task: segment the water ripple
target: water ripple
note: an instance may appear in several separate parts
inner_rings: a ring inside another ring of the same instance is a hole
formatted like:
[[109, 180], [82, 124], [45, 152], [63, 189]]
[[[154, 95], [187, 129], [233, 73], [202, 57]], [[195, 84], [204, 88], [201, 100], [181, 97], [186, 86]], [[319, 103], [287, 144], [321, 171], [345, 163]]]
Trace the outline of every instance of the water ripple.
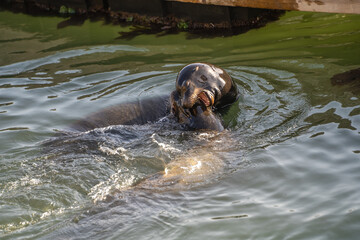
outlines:
[[97, 53], [113, 53], [117, 51], [136, 51], [143, 52], [148, 50], [125, 45], [114, 45], [112, 46], [102, 46], [92, 47], [88, 49], [81, 49], [71, 50], [63, 52], [59, 52], [49, 56], [38, 59], [29, 60], [8, 65], [2, 66], [0, 68], [0, 77], [15, 75], [35, 69], [41, 66], [51, 64], [60, 63], [62, 59], [74, 58], [75, 57], [87, 55]]

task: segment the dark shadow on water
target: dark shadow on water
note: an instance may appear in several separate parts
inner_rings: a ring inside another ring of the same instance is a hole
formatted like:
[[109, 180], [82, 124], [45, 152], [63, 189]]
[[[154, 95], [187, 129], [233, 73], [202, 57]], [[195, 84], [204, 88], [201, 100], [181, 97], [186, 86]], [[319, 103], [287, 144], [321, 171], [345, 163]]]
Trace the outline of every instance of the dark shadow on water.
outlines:
[[88, 18], [86, 15], [75, 15], [71, 17], [70, 18], [63, 21], [59, 23], [58, 22], [57, 29], [61, 29], [70, 26], [82, 26], [84, 23]]
[[160, 37], [168, 35], [173, 35], [178, 34], [182, 32], [186, 32], [186, 39], [208, 38], [225, 37], [229, 37], [245, 33], [250, 30], [260, 28], [266, 26], [267, 23], [278, 20], [282, 13], [272, 16], [268, 16], [256, 23], [245, 24], [242, 26], [236, 27], [212, 28], [207, 26], [203, 28], [201, 23], [199, 28], [185, 29], [181, 29], [176, 26], [172, 26], [157, 24], [151, 24], [147, 26], [142, 25], [134, 24], [130, 22], [119, 22], [115, 23], [106, 15], [75, 15], [63, 21], [58, 24], [57, 28], [60, 29], [71, 26], [82, 26], [86, 20], [91, 19], [89, 20], [93, 22], [98, 21], [104, 21], [105, 25], [111, 24], [115, 25], [119, 25], [123, 27], [131, 26], [129, 31], [121, 31], [116, 39], [131, 40], [138, 36], [145, 35], [155, 35], [156, 37]]
[[147, 27], [136, 25], [131, 27], [131, 30], [127, 32], [123, 31], [118, 33], [120, 36], [115, 39], [130, 40], [142, 35], [155, 35], [156, 37], [160, 37], [168, 35], [173, 35], [178, 34], [182, 32], [186, 32], [186, 38], [189, 39], [208, 38], [225, 37], [229, 37], [240, 34], [245, 33], [254, 28], [239, 28], [225, 29], [227, 28], [221, 29], [198, 29], [187, 31], [183, 31], [179, 29], [173, 28], [166, 29], [159, 27]]
[[341, 86], [343, 91], [349, 91], [357, 95], [358, 94], [360, 93], [360, 68], [356, 68], [345, 72], [336, 74], [330, 79], [333, 86], [337, 86], [339, 87]]
[[82, 26], [87, 19], [92, 22], [99, 21], [103, 21], [104, 25], [112, 24], [113, 25], [119, 25], [123, 27], [131, 27], [130, 31], [119, 32], [119, 36], [115, 39], [131, 40], [139, 35], [154, 35], [160, 37], [171, 34], [177, 34], [181, 32], [186, 32], [186, 39], [208, 38], [223, 37], [229, 37], [247, 32], [252, 29], [263, 27], [268, 23], [278, 20], [286, 11], [266, 11], [256, 16], [249, 17], [247, 20], [238, 20], [224, 21], [220, 23], [202, 22], [196, 22], [170, 16], [164, 17], [146, 17], [139, 15], [127, 15], [120, 17], [113, 13], [108, 11], [102, 10], [95, 12], [90, 12], [75, 14], [61, 14], [57, 11], [51, 9], [33, 8], [29, 9], [23, 8], [16, 8], [0, 3], [0, 11], [7, 10], [14, 12], [22, 12], [35, 17], [42, 17], [47, 16], [62, 17], [65, 19], [57, 24], [57, 29], [62, 29], [71, 26]]
[[190, 28], [182, 29], [177, 26], [170, 25], [154, 24], [150, 24], [149, 26], [135, 25], [124, 22], [120, 24], [123, 26], [127, 26], [132, 25], [131, 30], [127, 32], [119, 32], [120, 36], [116, 39], [131, 40], [138, 36], [146, 34], [154, 35], [160, 37], [171, 34], [177, 34], [181, 32], [186, 32], [186, 38], [189, 39], [208, 38], [225, 37], [229, 37], [245, 33], [252, 29], [260, 28], [265, 26], [269, 23], [277, 20], [286, 12], [282, 11], [274, 11], [276, 12], [268, 13], [255, 19], [250, 19], [247, 21], [234, 23], [229, 28], [226, 23], [224, 26], [218, 27], [209, 23], [189, 23], [194, 27], [188, 26]]
[[119, 32], [119, 35], [121, 35], [115, 39], [130, 40], [131, 40], [138, 36], [143, 35], [154, 35], [158, 37], [160, 37], [171, 34], [176, 34], [180, 33], [180, 31], [176, 29], [168, 29], [164, 30], [159, 27], [152, 26], [154, 27], [146, 27], [138, 25], [133, 25], [135, 26], [132, 26], [130, 31], [126, 32], [125, 31]]
[[360, 68], [356, 68], [358, 69], [353, 69], [345, 72], [334, 75], [331, 79], [331, 83], [334, 85], [341, 85], [348, 84], [353, 82], [360, 81]]

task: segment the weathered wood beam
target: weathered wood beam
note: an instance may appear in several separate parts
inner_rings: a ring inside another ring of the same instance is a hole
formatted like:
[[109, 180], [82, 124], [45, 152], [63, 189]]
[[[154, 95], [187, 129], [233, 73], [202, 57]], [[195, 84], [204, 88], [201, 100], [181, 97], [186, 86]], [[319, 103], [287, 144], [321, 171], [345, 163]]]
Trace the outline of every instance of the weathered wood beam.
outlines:
[[320, 12], [341, 13], [360, 14], [360, 0], [164, 0], [167, 1], [171, 1], [204, 4], [224, 6], [239, 7], [260, 8], [271, 9], [288, 10], [307, 11]]

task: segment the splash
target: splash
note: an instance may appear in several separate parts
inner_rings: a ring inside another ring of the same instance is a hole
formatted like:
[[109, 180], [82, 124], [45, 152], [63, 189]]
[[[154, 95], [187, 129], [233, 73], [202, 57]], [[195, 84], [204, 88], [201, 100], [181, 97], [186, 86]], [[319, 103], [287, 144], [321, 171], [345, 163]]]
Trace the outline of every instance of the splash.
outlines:
[[118, 155], [124, 158], [125, 161], [127, 161], [131, 159], [133, 159], [133, 157], [126, 154], [128, 152], [125, 148], [121, 147], [117, 147], [114, 149], [111, 148], [106, 146], [100, 145], [99, 148], [99, 150], [108, 155]]
[[167, 152], [176, 153], [182, 152], [181, 151], [181, 150], [176, 148], [169, 144], [162, 142], [158, 142], [160, 141], [156, 140], [156, 135], [155, 133], [151, 135], [151, 140], [155, 143], [163, 150]]

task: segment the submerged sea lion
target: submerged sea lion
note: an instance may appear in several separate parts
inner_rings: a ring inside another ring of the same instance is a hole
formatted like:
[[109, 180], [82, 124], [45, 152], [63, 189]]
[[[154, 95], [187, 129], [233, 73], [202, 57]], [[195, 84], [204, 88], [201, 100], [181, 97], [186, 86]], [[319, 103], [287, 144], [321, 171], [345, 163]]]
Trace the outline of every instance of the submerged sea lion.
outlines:
[[104, 127], [112, 125], [123, 125], [144, 124], [157, 121], [161, 118], [171, 114], [180, 122], [192, 129], [207, 129], [221, 131], [224, 129], [220, 118], [216, 112], [237, 100], [238, 94], [237, 87], [229, 75], [222, 69], [211, 64], [199, 63], [194, 63], [184, 67], [179, 73], [176, 80], [176, 90], [172, 92], [170, 96], [156, 97], [140, 100], [136, 102], [126, 103], [111, 107], [90, 116], [85, 119], [78, 122], [72, 126], [73, 129], [85, 131], [100, 127]]
[[224, 161], [216, 154], [207, 150], [209, 149], [197, 149], [193, 152], [189, 152], [184, 155], [181, 155], [177, 157], [172, 161], [164, 166], [164, 170], [159, 172], [144, 179], [134, 186], [128, 187], [121, 190], [127, 190], [132, 188], [144, 190], [158, 191], [162, 191], [188, 188], [194, 184], [206, 181], [217, 175], [224, 170]]

